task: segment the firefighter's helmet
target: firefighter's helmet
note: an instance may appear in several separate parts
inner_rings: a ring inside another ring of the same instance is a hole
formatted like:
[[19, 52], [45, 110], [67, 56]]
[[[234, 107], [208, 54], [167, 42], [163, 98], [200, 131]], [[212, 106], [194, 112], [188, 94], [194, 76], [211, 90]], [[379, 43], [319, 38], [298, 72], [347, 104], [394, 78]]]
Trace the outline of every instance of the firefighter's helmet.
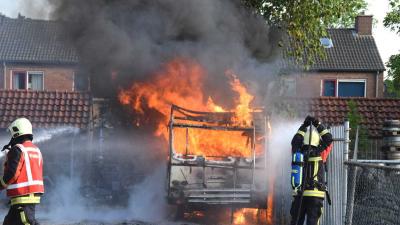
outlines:
[[320, 136], [316, 129], [312, 129], [311, 134], [311, 142], [310, 139], [310, 130], [309, 132], [310, 127], [308, 127], [307, 131], [305, 133], [303, 143], [305, 145], [309, 145], [313, 146], [318, 147], [320, 143]]
[[8, 130], [13, 138], [16, 138], [23, 135], [32, 135], [32, 125], [30, 121], [28, 119], [24, 118], [19, 118], [17, 119], [11, 123], [11, 124], [8, 128]]

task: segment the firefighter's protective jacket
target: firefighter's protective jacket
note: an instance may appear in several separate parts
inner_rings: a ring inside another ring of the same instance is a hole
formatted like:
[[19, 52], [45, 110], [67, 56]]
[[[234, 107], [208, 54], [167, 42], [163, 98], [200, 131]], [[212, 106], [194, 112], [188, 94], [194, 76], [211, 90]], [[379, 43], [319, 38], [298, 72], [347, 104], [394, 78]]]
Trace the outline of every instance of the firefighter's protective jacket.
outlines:
[[[304, 188], [303, 196], [325, 198], [326, 187], [324, 179], [324, 163], [328, 154], [332, 147], [332, 143], [333, 141], [332, 136], [328, 130], [320, 123], [316, 128], [319, 134], [320, 139], [320, 143], [317, 147], [303, 144], [304, 136], [307, 131], [307, 126], [303, 125], [300, 127], [298, 131], [295, 135], [292, 140], [292, 152], [300, 149], [302, 153], [306, 156], [305, 163], [306, 168], [303, 169], [303, 178], [302, 185], [306, 185], [302, 188]], [[294, 195], [298, 195], [298, 190], [295, 190]]]
[[30, 141], [26, 141], [22, 144], [15, 144], [7, 154], [7, 158], [5, 163], [3, 176], [0, 181], [1, 183], [1, 189], [7, 189], [7, 196], [11, 198], [11, 205], [20, 204], [35, 204], [40, 203], [40, 195], [44, 193], [43, 177], [42, 173], [43, 163], [42, 155], [39, 148]]

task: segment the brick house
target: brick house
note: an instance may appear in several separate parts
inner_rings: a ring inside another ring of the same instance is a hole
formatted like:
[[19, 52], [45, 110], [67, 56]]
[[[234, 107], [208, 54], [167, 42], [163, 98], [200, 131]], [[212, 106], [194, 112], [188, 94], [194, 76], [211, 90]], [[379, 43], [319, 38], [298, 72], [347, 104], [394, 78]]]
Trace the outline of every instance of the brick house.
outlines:
[[80, 91], [77, 87], [78, 57], [76, 51], [63, 38], [62, 31], [59, 23], [54, 21], [36, 20], [30, 19], [20, 16], [15, 19], [0, 15], [0, 128], [6, 128], [15, 118], [24, 117], [30, 119], [34, 127], [41, 128], [67, 126], [72, 126], [80, 128], [88, 128], [92, 109], [92, 99], [89, 93]]
[[68, 91], [76, 91], [76, 79], [75, 75], [77, 71], [78, 57], [74, 48], [70, 47], [63, 38], [62, 32], [60, 28], [60, 24], [54, 21], [36, 20], [30, 19], [20, 16], [16, 19], [0, 16], [0, 89], [13, 90], [29, 90]]
[[33, 124], [34, 140], [41, 149], [44, 156], [47, 160], [44, 166], [46, 188], [51, 187], [55, 176], [70, 171], [76, 166], [74, 158], [88, 157], [84, 153], [90, 148], [90, 138], [93, 131], [91, 124], [93, 112], [93, 98], [89, 92], [80, 91], [85, 88], [79, 88], [79, 77], [75, 74], [79, 71], [77, 52], [63, 38], [59, 22], [28, 19], [20, 16], [14, 19], [0, 15], [0, 136], [1, 144], [6, 144], [10, 139], [10, 134], [5, 131], [12, 121], [20, 117], [27, 117]]
[[310, 71], [304, 73], [299, 76], [288, 76], [284, 78], [284, 84], [289, 91], [285, 94], [290, 96], [311, 97], [327, 96], [334, 97], [359, 97], [376, 98], [383, 97], [384, 88], [383, 79], [383, 74], [385, 68], [372, 35], [372, 16], [360, 15], [356, 17], [355, 28], [347, 29], [328, 29], [328, 38], [321, 38], [321, 44], [325, 47], [326, 59], [317, 59], [315, 64], [310, 69]]

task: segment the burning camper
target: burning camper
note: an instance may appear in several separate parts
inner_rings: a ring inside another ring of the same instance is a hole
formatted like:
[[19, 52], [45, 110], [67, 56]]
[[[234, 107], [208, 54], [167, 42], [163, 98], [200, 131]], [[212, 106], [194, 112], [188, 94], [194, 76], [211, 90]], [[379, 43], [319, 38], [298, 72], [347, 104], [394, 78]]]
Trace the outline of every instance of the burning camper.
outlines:
[[[222, 206], [236, 209], [241, 208], [252, 208], [237, 216], [235, 211], [233, 218], [240, 220], [242, 214], [256, 214], [266, 208], [267, 204], [272, 206], [272, 197], [267, 199], [267, 178], [266, 141], [267, 119], [262, 109], [255, 109], [251, 107], [254, 97], [234, 73], [230, 70], [225, 71], [226, 83], [230, 88], [230, 92], [226, 93], [221, 89], [219, 95], [224, 97], [225, 101], [233, 103], [228, 109], [226, 105], [218, 105], [207, 91], [206, 84], [206, 78], [210, 76], [201, 64], [191, 59], [178, 58], [168, 62], [148, 80], [133, 83], [130, 88], [121, 90], [118, 97], [121, 104], [129, 105], [134, 114], [132, 123], [139, 128], [153, 127], [154, 135], [165, 143], [162, 148], [166, 150], [168, 157], [167, 195], [170, 203], [178, 206], [178, 212], [183, 212], [187, 209], [206, 208], [210, 206]], [[264, 210], [267, 216], [268, 210]]]
[[178, 205], [178, 213], [183, 213], [184, 211], [212, 206], [221, 206], [235, 208], [255, 208], [265, 209], [267, 202], [267, 178], [264, 173], [267, 165], [265, 148], [267, 120], [262, 110], [252, 110], [251, 115], [253, 119], [250, 124], [238, 124], [233, 112], [202, 112], [185, 109], [172, 104], [169, 125], [169, 151], [168, 174], [168, 203]]

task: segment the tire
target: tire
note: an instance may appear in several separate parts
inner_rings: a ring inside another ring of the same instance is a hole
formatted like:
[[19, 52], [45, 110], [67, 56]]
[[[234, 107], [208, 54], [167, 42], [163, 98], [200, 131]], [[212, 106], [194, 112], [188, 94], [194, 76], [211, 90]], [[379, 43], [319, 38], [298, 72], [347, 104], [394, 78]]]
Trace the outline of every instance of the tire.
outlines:
[[174, 220], [177, 221], [182, 221], [184, 218], [185, 210], [185, 206], [182, 204], [181, 204], [177, 205], [177, 206]]

